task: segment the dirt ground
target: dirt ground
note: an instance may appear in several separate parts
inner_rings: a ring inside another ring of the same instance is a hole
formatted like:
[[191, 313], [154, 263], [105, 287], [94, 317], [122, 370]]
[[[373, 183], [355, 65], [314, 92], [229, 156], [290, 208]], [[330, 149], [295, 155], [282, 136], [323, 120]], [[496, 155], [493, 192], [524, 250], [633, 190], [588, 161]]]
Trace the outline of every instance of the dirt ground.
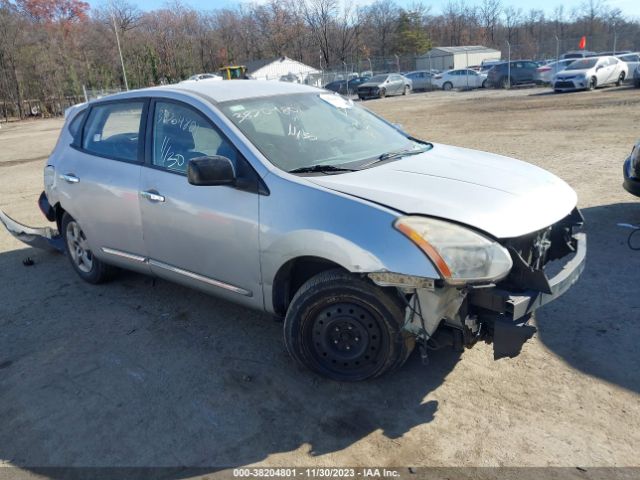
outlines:
[[[64, 257], [33, 250], [0, 231], [0, 464], [22, 466], [72, 465], [89, 466], [236, 466], [252, 464], [294, 466], [638, 466], [640, 438], [640, 254], [625, 247], [628, 231], [616, 226], [617, 221], [640, 224], [640, 201], [622, 190], [622, 163], [640, 134], [640, 90], [626, 87], [555, 96], [539, 89], [509, 91], [435, 92], [366, 102], [367, 106], [424, 139], [505, 154], [531, 162], [560, 176], [577, 190], [589, 237], [588, 265], [581, 279], [564, 297], [540, 310], [535, 318], [539, 331], [516, 359], [493, 360], [491, 347], [481, 343], [460, 355], [448, 350], [434, 353], [425, 367], [415, 353], [404, 368], [393, 376], [356, 385], [327, 382], [295, 366], [285, 352], [280, 324], [269, 317], [169, 283], [126, 272], [107, 285], [91, 286], [80, 281]], [[27, 224], [44, 225], [35, 201], [41, 190], [44, 159], [55, 143], [62, 120], [40, 120], [0, 126], [0, 208]], [[22, 265], [27, 256], [35, 261], [34, 267]]]

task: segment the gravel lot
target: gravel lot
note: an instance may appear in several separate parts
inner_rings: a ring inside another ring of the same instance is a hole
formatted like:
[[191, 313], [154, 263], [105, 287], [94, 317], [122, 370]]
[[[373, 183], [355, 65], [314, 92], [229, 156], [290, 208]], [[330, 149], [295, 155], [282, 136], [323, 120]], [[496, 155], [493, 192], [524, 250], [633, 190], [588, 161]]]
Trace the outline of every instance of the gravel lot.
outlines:
[[[615, 226], [618, 221], [640, 224], [640, 202], [621, 188], [621, 164], [640, 135], [640, 90], [624, 87], [555, 96], [541, 89], [428, 93], [366, 102], [367, 106], [421, 138], [504, 154], [532, 162], [564, 178], [578, 193], [589, 236], [588, 266], [579, 283], [560, 300], [541, 309], [535, 319], [539, 331], [516, 359], [493, 360], [491, 346], [480, 344], [460, 355], [448, 350], [436, 352], [426, 368], [415, 353], [400, 373], [376, 381], [354, 385], [330, 383], [296, 367], [284, 350], [280, 324], [269, 317], [166, 282], [126, 272], [107, 285], [93, 286], [81, 282], [63, 256], [34, 251], [0, 231], [0, 465], [34, 466], [63, 465], [100, 466], [324, 465], [329, 466], [638, 466], [640, 435], [640, 253], [626, 249], [627, 230]], [[42, 166], [63, 122], [55, 118], [0, 126], [0, 209], [32, 226], [45, 224], [35, 204], [42, 187]], [[22, 266], [28, 256], [36, 265]]]

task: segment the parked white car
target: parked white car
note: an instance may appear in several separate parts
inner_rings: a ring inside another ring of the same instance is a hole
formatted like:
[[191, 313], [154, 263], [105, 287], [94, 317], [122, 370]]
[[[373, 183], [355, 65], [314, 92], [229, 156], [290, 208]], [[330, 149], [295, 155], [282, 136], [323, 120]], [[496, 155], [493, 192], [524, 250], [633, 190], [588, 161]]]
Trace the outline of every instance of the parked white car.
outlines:
[[613, 84], [620, 85], [628, 75], [628, 68], [626, 63], [612, 56], [603, 56], [601, 57], [591, 57], [579, 59], [572, 63], [564, 70], [555, 76], [553, 82], [553, 88], [555, 92], [579, 90], [592, 90], [597, 87], [609, 84]]
[[487, 73], [480, 73], [471, 69], [458, 69], [456, 70], [450, 70], [434, 76], [432, 81], [434, 88], [449, 90], [456, 88], [486, 88]]

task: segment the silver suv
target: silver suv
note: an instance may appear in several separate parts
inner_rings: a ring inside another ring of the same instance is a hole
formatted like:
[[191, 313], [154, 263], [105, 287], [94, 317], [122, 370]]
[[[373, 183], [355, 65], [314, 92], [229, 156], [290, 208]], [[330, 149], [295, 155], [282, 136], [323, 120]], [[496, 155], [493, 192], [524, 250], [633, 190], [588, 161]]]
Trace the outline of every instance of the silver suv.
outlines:
[[[60, 241], [79, 277], [96, 284], [109, 279], [117, 266], [178, 282], [284, 318], [284, 339], [289, 352], [300, 363], [325, 376], [344, 382], [373, 378], [402, 365], [417, 342], [424, 357], [428, 347], [471, 346], [479, 340], [493, 341], [495, 357], [514, 356], [536, 329], [526, 323], [534, 310], [565, 292], [583, 271], [586, 249], [585, 235], [574, 230], [582, 225], [574, 191], [558, 177], [531, 165], [505, 157], [422, 141], [337, 94], [302, 85], [279, 82], [231, 81], [182, 84], [119, 94], [72, 108], [45, 170], [45, 189], [39, 204], [49, 221], [56, 222], [60, 237], [52, 228], [36, 229], [23, 226], [3, 214], [0, 218], [16, 237], [39, 246]], [[544, 266], [557, 259], [565, 266], [550, 279]]]

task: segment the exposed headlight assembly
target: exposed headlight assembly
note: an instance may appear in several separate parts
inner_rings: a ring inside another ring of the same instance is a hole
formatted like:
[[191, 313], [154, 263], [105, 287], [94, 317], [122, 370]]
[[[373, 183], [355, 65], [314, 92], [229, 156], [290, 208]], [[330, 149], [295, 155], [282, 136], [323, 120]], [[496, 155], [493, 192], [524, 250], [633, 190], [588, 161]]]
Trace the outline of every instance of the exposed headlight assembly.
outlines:
[[445, 281], [452, 285], [462, 285], [468, 283], [480, 283], [497, 281], [505, 277], [513, 266], [509, 252], [498, 243], [474, 231], [456, 224], [436, 219], [417, 216], [400, 217], [393, 226], [405, 235], [419, 247], [432, 261]]

